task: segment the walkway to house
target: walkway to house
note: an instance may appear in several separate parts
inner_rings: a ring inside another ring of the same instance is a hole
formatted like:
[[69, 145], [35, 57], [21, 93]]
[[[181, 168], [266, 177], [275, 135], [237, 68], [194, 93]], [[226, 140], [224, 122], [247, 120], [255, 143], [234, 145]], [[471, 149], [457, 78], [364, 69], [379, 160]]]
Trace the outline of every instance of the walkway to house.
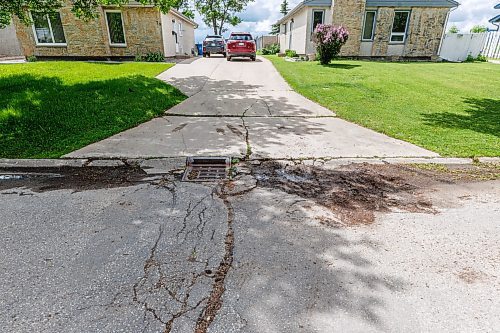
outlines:
[[337, 118], [332, 112], [292, 91], [270, 62], [260, 57], [256, 62], [244, 60], [229, 62], [222, 58], [211, 57], [183, 62], [161, 74], [159, 78], [177, 87], [191, 98], [169, 110], [166, 115], [69, 154], [65, 157], [114, 157], [127, 158], [150, 157], [174, 157], [196, 155], [225, 155], [237, 157], [289, 159], [294, 158], [362, 157], [403, 157], [438, 156], [436, 154], [406, 142], [394, 139]]

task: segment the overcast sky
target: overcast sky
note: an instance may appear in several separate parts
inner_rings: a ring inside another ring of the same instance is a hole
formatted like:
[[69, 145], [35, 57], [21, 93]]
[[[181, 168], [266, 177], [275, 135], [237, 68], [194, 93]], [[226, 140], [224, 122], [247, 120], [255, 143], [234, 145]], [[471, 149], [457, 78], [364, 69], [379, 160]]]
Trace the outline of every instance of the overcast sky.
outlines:
[[[281, 16], [279, 12], [280, 4], [283, 0], [255, 0], [255, 2], [251, 3], [244, 12], [240, 14], [243, 22], [236, 27], [229, 27], [229, 31], [243, 31], [250, 32], [255, 36], [267, 34], [270, 30], [271, 25], [277, 21]], [[488, 20], [497, 15], [500, 15], [500, 10], [492, 9], [496, 4], [500, 3], [500, 0], [458, 0], [462, 5], [451, 13], [449, 26], [454, 24], [463, 32], [469, 31], [472, 26], [479, 24], [488, 26]], [[196, 41], [200, 43], [208, 33], [213, 33], [206, 27], [201, 18], [197, 15], [196, 20], [200, 25], [196, 32]], [[302, 0], [289, 0], [290, 8], [292, 8]], [[490, 29], [496, 27], [489, 25]]]

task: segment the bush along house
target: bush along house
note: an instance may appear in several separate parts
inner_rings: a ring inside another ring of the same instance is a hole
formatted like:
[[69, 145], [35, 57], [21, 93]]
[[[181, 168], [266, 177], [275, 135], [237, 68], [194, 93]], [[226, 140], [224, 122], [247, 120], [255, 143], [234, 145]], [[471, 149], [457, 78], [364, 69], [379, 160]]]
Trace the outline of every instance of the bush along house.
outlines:
[[458, 2], [451, 0], [326, 0], [305, 0], [280, 20], [280, 51], [283, 52], [287, 49], [294, 49], [300, 54], [308, 54], [316, 52], [311, 37], [315, 27], [318, 23], [340, 25], [346, 27], [349, 32], [349, 39], [342, 49], [341, 56], [356, 58], [367, 58], [395, 60], [411, 59], [418, 60], [437, 60], [448, 19], [451, 9], [460, 6]]
[[65, 6], [56, 13], [48, 14], [30, 13], [34, 24], [27, 26], [15, 18], [14, 23], [16, 33], [23, 55], [44, 58], [53, 58], [98, 59], [102, 58], [111, 59], [133, 58], [137, 56], [160, 55], [165, 57], [190, 56], [194, 48], [194, 30], [197, 24], [172, 8], [167, 14], [162, 14], [158, 9], [152, 6], [144, 6], [131, 0], [129, 4], [119, 7], [103, 6], [99, 7], [99, 17], [89, 21], [85, 21], [78, 18], [71, 12], [71, 2], [67, 1]]

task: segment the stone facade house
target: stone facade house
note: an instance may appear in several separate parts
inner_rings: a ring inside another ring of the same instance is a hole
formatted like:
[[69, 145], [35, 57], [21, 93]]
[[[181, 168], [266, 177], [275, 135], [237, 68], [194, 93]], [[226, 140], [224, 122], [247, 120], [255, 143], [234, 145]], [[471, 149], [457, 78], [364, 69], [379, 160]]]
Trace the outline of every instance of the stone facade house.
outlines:
[[42, 15], [31, 12], [33, 25], [27, 26], [15, 18], [14, 25], [22, 54], [26, 56], [49, 57], [66, 57], [78, 59], [107, 58], [131, 58], [153, 52], [160, 53], [167, 57], [191, 55], [195, 46], [194, 37], [194, 30], [197, 24], [177, 11], [172, 9], [167, 14], [163, 14], [156, 8], [152, 6], [144, 6], [132, 1], [127, 5], [119, 7], [99, 7], [99, 17], [89, 21], [78, 19], [71, 11], [71, 2], [68, 0], [65, 5], [56, 14]]
[[[350, 34], [348, 41], [341, 51], [341, 56], [361, 58], [416, 59], [429, 60], [437, 58], [451, 9], [459, 5], [455, 0], [330, 0], [328, 5], [323, 2], [328, 0], [305, 0], [278, 22], [281, 26], [280, 37], [280, 45], [282, 50], [293, 48], [300, 54], [307, 54], [316, 52], [311, 37], [313, 27], [318, 23], [341, 25], [347, 28]], [[299, 33], [295, 32], [302, 26], [308, 27]], [[325, 16], [316, 13], [324, 9]], [[319, 2], [322, 2], [322, 9], [318, 8]], [[298, 46], [305, 42], [305, 47]]]

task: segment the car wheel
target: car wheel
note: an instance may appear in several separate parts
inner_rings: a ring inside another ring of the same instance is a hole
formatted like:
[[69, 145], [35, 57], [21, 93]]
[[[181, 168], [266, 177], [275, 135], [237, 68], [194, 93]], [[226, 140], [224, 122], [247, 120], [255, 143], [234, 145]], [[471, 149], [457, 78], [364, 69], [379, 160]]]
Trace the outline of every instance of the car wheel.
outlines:
[[223, 56], [223, 57], [227, 57], [227, 55], [224, 51]]
[[203, 54], [204, 59], [206, 56], [206, 54]]
[[256, 57], [251, 57], [252, 62], [253, 61], [256, 61]]
[[211, 55], [210, 53], [209, 53], [207, 53], [207, 57], [209, 57], [210, 59]]
[[228, 60], [226, 61], [231, 61], [231, 57], [228, 56], [226, 59]]

